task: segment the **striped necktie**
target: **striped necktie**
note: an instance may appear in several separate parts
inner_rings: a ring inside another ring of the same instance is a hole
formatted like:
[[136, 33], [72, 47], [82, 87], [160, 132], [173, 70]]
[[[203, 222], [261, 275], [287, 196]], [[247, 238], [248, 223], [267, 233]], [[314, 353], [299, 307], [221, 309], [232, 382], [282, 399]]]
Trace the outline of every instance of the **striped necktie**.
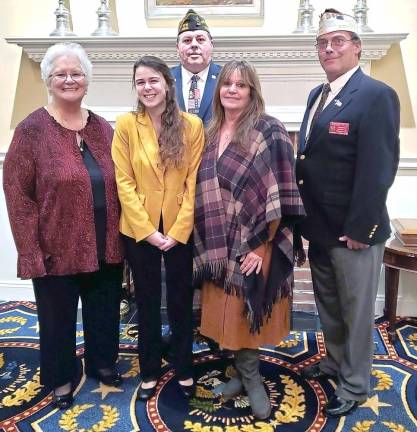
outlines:
[[309, 132], [309, 137], [311, 134], [311, 132], [316, 121], [319, 116], [323, 110], [326, 101], [329, 93], [331, 89], [329, 83], [327, 83], [323, 85], [323, 86], [320, 100], [311, 122]]
[[193, 75], [191, 79], [191, 83], [189, 92], [188, 103], [188, 111], [189, 113], [198, 114], [200, 105], [200, 92], [198, 88], [198, 80], [201, 78], [197, 75]]

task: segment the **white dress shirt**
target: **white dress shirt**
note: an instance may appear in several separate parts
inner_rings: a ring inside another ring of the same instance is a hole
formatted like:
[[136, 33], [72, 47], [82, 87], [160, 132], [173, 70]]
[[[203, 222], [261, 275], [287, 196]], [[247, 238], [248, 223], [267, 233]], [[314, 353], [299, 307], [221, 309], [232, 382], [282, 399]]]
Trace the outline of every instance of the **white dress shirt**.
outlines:
[[[353, 74], [359, 69], [359, 64], [353, 68], [339, 77], [337, 79], [330, 83], [330, 90], [323, 108], [323, 110], [333, 101], [341, 90], [346, 84]], [[307, 126], [306, 133], [306, 137], [308, 137], [310, 133], [310, 128], [312, 119], [319, 103], [321, 97], [321, 93], [319, 93], [310, 111]]]
[[193, 75], [198, 75], [200, 79], [197, 82], [197, 86], [200, 92], [200, 106], [203, 95], [204, 90], [208, 75], [209, 65], [203, 70], [197, 74], [194, 74], [186, 69], [181, 65], [182, 77], [182, 87], [184, 103], [186, 111], [188, 111], [188, 105], [189, 91], [191, 84], [191, 80]]

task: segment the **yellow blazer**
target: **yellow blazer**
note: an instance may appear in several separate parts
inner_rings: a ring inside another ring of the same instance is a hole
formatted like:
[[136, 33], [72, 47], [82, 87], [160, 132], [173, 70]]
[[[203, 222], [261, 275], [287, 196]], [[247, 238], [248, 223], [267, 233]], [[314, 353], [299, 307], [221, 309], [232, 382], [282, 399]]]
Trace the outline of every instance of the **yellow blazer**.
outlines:
[[148, 113], [127, 113], [117, 118], [112, 146], [112, 155], [115, 165], [118, 193], [121, 204], [120, 232], [138, 241], [142, 240], [159, 228], [161, 213], [163, 220], [164, 234], [170, 236], [181, 243], [187, 243], [193, 228], [194, 220], [194, 209], [196, 177], [204, 144], [204, 130], [202, 122], [196, 115], [181, 113], [184, 119], [185, 127], [184, 139], [185, 143], [185, 162], [183, 167], [179, 169], [172, 166], [162, 169], [160, 163], [156, 133]]

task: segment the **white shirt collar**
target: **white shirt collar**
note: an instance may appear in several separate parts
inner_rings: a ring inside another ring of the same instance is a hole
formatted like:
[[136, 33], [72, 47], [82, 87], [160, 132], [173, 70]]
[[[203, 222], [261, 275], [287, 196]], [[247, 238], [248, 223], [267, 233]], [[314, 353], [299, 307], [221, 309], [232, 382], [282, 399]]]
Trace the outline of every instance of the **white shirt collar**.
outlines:
[[354, 73], [358, 70], [360, 66], [358, 65], [356, 66], [337, 78], [337, 79], [331, 82], [330, 85], [331, 93], [333, 94], [337, 94], [345, 85], [349, 80]]
[[183, 83], [189, 84], [191, 83], [191, 79], [193, 75], [198, 75], [200, 78], [199, 82], [204, 83], [206, 82], [210, 65], [210, 63], [208, 66], [197, 74], [194, 74], [186, 69], [181, 64], [182, 75], [183, 79]]

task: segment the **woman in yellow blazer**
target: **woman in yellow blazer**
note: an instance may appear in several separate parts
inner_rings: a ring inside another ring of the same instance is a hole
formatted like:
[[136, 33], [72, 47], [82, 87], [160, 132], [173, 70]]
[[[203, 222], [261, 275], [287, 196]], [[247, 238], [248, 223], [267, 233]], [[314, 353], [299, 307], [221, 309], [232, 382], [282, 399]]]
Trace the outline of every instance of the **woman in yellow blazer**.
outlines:
[[138, 315], [139, 336], [138, 349], [142, 381], [138, 390], [138, 400], [146, 400], [154, 395], [161, 369], [162, 350], [160, 305], [161, 301], [161, 254], [165, 260], [168, 316], [172, 333], [173, 361], [179, 386], [185, 396], [190, 397], [194, 392], [194, 382], [192, 372], [192, 248], [189, 241], [194, 224], [194, 204], [196, 176], [204, 143], [204, 129], [201, 121], [197, 116], [180, 112], [176, 101], [174, 81], [167, 65], [157, 57], [145, 56], [136, 61], [133, 70], [133, 85], [137, 92], [138, 105], [137, 111], [122, 115], [117, 119], [112, 148], [112, 154], [116, 169], [116, 178], [121, 208], [120, 230], [125, 244], [127, 259], [133, 274]]

